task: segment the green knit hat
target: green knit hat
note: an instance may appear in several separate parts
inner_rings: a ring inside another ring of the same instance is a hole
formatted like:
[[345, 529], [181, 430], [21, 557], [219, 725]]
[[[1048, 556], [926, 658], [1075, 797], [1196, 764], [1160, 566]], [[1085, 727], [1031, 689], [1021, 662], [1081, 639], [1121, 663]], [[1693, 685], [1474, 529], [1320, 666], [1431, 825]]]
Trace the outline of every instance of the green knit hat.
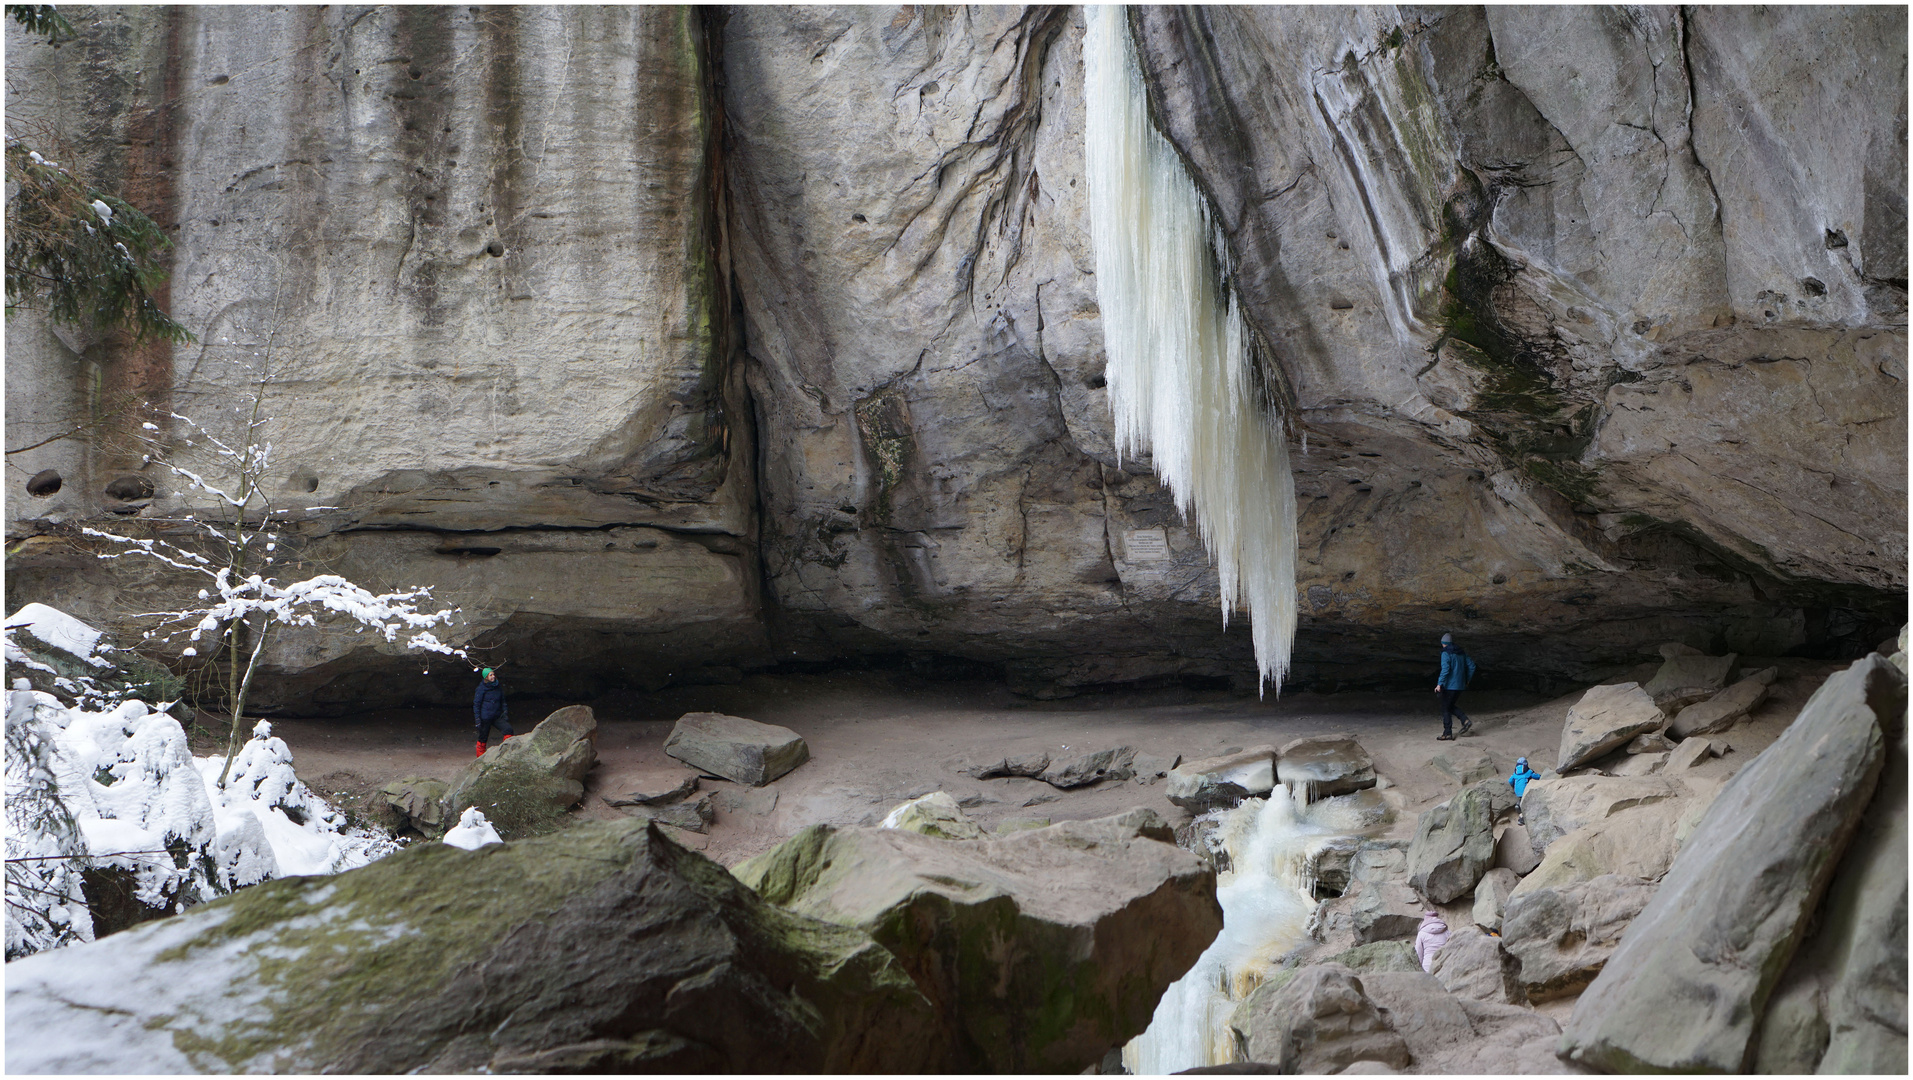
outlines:
[[481, 670], [481, 678], [490, 678], [493, 674], [493, 669], [488, 667]]

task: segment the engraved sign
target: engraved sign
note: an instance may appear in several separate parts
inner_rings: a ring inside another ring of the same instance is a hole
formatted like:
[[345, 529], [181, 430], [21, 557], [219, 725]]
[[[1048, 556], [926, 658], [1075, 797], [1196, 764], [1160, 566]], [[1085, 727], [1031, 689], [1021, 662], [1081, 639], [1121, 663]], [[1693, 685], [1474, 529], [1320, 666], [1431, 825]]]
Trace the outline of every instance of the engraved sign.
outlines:
[[1130, 564], [1158, 563], [1169, 560], [1169, 550], [1164, 528], [1127, 530], [1124, 541], [1125, 559]]

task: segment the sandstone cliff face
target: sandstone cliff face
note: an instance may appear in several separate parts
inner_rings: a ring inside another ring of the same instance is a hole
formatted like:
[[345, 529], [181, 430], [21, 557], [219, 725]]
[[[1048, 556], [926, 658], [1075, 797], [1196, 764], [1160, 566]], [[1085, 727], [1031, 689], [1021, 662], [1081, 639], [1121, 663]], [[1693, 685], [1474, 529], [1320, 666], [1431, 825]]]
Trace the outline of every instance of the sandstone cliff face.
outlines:
[[[235, 362], [269, 343], [281, 505], [306, 505], [300, 549], [392, 585], [430, 580], [526, 678], [657, 684], [694, 667], [874, 653], [947, 653], [1000, 663], [1032, 691], [1164, 675], [1249, 676], [1246, 627], [1221, 631], [1208, 558], [1146, 465], [1112, 453], [1082, 166], [1081, 11], [1061, 8], [904, 8], [729, 10], [81, 9], [82, 40], [56, 52], [8, 30], [15, 111], [56, 120], [94, 167], [177, 231], [171, 308], [201, 344], [141, 351], [9, 319], [8, 442], [21, 447], [123, 389], [197, 417], [223, 416], [246, 386]], [[1757, 654], [1858, 643], [1905, 590], [1905, 12], [1891, 10], [1134, 8], [1132, 24], [1161, 124], [1212, 201], [1296, 435], [1303, 615], [1293, 682], [1419, 680], [1422, 638], [1452, 628], [1494, 669], [1561, 679], [1671, 637]], [[113, 429], [9, 457], [9, 605], [46, 598], [97, 620], [159, 579], [63, 553], [52, 523], [119, 508], [99, 490], [139, 461]], [[347, 640], [315, 635], [281, 646], [289, 695], [378, 696], [394, 664]], [[24, 478], [52, 466], [68, 481], [50, 500], [25, 495]], [[190, 499], [149, 466], [161, 493], [142, 517], [178, 511]]]

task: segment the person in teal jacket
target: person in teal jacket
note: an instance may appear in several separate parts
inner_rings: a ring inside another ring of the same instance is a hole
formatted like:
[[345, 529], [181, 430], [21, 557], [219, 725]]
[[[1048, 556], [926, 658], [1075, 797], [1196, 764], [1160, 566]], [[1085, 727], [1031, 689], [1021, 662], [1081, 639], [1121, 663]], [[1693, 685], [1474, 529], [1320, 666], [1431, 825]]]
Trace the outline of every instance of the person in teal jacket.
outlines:
[[1527, 786], [1533, 780], [1539, 778], [1539, 774], [1531, 769], [1525, 756], [1517, 759], [1516, 766], [1508, 780], [1517, 798], [1518, 823], [1525, 824], [1525, 810], [1524, 799]]
[[1453, 719], [1458, 717], [1461, 722], [1460, 734], [1466, 735], [1472, 727], [1472, 721], [1456, 704], [1459, 695], [1476, 672], [1475, 662], [1455, 644], [1451, 634], [1444, 633], [1441, 640], [1441, 663], [1436, 692], [1441, 696], [1443, 732], [1437, 741], [1451, 741], [1456, 737], [1452, 725]]

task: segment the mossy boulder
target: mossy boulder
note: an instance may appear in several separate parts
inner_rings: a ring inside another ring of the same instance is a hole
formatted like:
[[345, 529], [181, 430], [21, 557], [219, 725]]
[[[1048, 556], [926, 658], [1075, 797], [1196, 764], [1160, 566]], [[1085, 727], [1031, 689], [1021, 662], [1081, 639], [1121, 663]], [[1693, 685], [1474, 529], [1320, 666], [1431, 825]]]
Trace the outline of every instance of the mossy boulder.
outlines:
[[423, 843], [345, 875], [278, 879], [104, 942], [60, 950], [8, 964], [7, 1069], [13, 1072], [913, 1072], [937, 1069], [947, 1056], [932, 1007], [892, 955], [860, 931], [777, 908], [746, 889], [717, 864], [668, 840], [654, 825], [624, 821], [585, 824], [552, 837], [465, 849]]
[[549, 833], [564, 825], [567, 811], [583, 797], [583, 779], [596, 763], [596, 719], [588, 706], [569, 706], [552, 713], [529, 733], [494, 745], [481, 757], [467, 765], [451, 782], [445, 798], [443, 821], [454, 821], [468, 807], [478, 806], [506, 841]]
[[1107, 1051], [1143, 1032], [1164, 989], [1187, 971], [1222, 928], [1213, 870], [1192, 853], [1173, 845], [1171, 831], [1152, 810], [1134, 810], [1122, 815], [973, 840], [944, 840], [896, 829], [811, 826], [779, 847], [732, 869], [739, 879], [789, 910], [864, 930], [893, 952], [937, 1006], [955, 1037], [953, 1067], [961, 1071], [1075, 1073], [1100, 1062]]
[[409, 829], [434, 840], [443, 835], [448, 825], [444, 810], [444, 799], [450, 788], [445, 781], [423, 777], [408, 777], [382, 785], [368, 808], [380, 825], [395, 833]]

